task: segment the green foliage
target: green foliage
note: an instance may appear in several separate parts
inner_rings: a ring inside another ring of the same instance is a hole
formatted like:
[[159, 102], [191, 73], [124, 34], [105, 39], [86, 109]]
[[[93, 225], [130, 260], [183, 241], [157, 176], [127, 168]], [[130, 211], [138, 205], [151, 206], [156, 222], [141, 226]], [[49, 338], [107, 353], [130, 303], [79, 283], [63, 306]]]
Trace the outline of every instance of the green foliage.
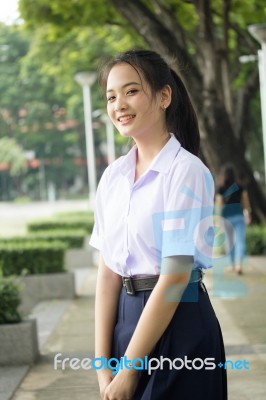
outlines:
[[247, 236], [246, 234], [247, 242], [247, 254], [250, 255], [266, 255], [266, 226], [254, 225], [252, 225], [247, 228]]
[[[85, 159], [85, 137], [83, 131], [83, 116], [80, 120], [76, 120], [66, 111], [66, 103], [67, 99], [64, 94], [57, 89], [55, 79], [42, 71], [42, 62], [38, 56], [31, 58], [28, 62], [24, 56], [28, 53], [31, 39], [29, 33], [19, 27], [6, 26], [0, 23], [0, 90], [1, 94], [0, 101], [0, 137], [12, 138], [24, 152], [31, 151], [33, 157], [39, 160], [45, 170], [45, 179], [56, 184], [57, 188], [64, 188], [67, 181], [73, 181], [78, 174], [84, 181], [86, 168], [75, 163], [75, 158]], [[39, 165], [35, 164], [23, 177], [24, 189], [13, 197], [28, 194], [34, 198], [40, 195], [38, 188], [40, 182]], [[8, 171], [0, 181], [0, 192], [2, 196], [9, 190], [3, 182], [9, 180]], [[82, 97], [80, 88], [76, 86], [76, 91], [79, 95], [79, 108], [82, 116]], [[20, 181], [16, 181], [16, 190], [19, 190]], [[72, 75], [69, 80], [73, 81]]]
[[[29, 168], [26, 174], [22, 175], [20, 180], [13, 182], [8, 171], [0, 173], [0, 197], [6, 200], [27, 195], [33, 199], [44, 198], [45, 192], [40, 186], [45, 187], [51, 181], [57, 189], [57, 195], [63, 197], [67, 194], [69, 187], [74, 186], [78, 176], [81, 183], [78, 194], [83, 195], [87, 183], [86, 152], [84, 129], [84, 116], [82, 90], [73, 77], [77, 71], [96, 68], [102, 56], [108, 56], [124, 47], [129, 47], [133, 44], [129, 34], [124, 34], [121, 27], [108, 24], [104, 26], [77, 26], [67, 30], [63, 29], [64, 25], [58, 27], [51, 24], [40, 25], [34, 34], [25, 30], [25, 26], [6, 26], [0, 23], [0, 138], [4, 136], [14, 139], [24, 152], [31, 152], [34, 158], [40, 161]], [[99, 122], [95, 131], [95, 139], [96, 155], [99, 159], [103, 158], [99, 143], [106, 140], [105, 126]], [[97, 90], [92, 90], [92, 101], [94, 109], [105, 109], [105, 103]], [[98, 172], [99, 178], [105, 165], [101, 165]], [[135, 41], [136, 46], [143, 41], [139, 39]], [[117, 141], [118, 151], [121, 147], [120, 141]]]
[[111, 5], [111, 3], [105, 0], [77, 0], [79, 1], [71, 0], [66, 1], [64, 0], [49, 1], [51, 0], [21, 0], [19, 4], [19, 8], [23, 17], [31, 27], [37, 24], [43, 24], [48, 21], [55, 25], [62, 25], [65, 29], [69, 29], [75, 25], [85, 26], [90, 24], [93, 26], [105, 23], [112, 20], [121, 21], [115, 10]]
[[0, 244], [0, 263], [2, 270], [4, 276], [14, 275], [31, 274], [54, 273], [64, 271], [64, 256], [67, 245], [60, 241], [48, 243], [47, 241], [39, 241], [31, 242], [33, 241], [24, 242], [20, 241], [16, 242], [11, 242], [9, 243]]
[[[266, 226], [260, 225], [251, 225], [246, 227], [246, 249], [247, 255], [266, 255]], [[221, 255], [225, 254], [225, 250], [224, 245], [225, 237], [224, 233], [221, 233], [215, 237], [215, 242], [214, 247], [216, 255]]]
[[90, 221], [94, 219], [94, 213], [91, 211], [73, 211], [69, 212], [59, 212], [54, 214], [53, 217], [53, 218], [58, 219], [77, 219], [82, 220], [82, 219], [86, 220], [86, 219], [90, 220]]
[[86, 219], [82, 219], [71, 218], [64, 220], [49, 219], [51, 220], [36, 221], [30, 222], [27, 226], [28, 232], [34, 233], [32, 232], [49, 231], [56, 230], [67, 231], [72, 230], [70, 231], [81, 230], [85, 230], [88, 234], [92, 232], [93, 226], [93, 220]]
[[[74, 154], [85, 158], [85, 148], [81, 89], [73, 78], [75, 72], [96, 68], [102, 58], [132, 47], [148, 47], [146, 40], [149, 18], [143, 12], [143, 28], [136, 32], [115, 6], [115, 0], [20, 0], [19, 7], [26, 24], [11, 32], [7, 26], [0, 35], [0, 46], [4, 45], [0, 58], [5, 60], [0, 71], [5, 71], [0, 86], [0, 92], [5, 94], [5, 102], [12, 111], [12, 124], [0, 132], [21, 133], [19, 139], [26, 149], [34, 149], [37, 157], [47, 162], [46, 171], [47, 178], [58, 186], [80, 174], [85, 182], [86, 178], [86, 169], [80, 169], [69, 161]], [[137, 2], [142, 10], [147, 10], [168, 29], [183, 43], [184, 54], [177, 49], [169, 47], [172, 56], [176, 57], [183, 69], [198, 70], [206, 61], [206, 53], [202, 47], [201, 29], [204, 24], [212, 29], [209, 46], [214, 48], [213, 54], [208, 61], [213, 64], [213, 70], [224, 71], [227, 64], [228, 79], [224, 82], [218, 72], [217, 87], [229, 85], [232, 96], [232, 104], [237, 105], [232, 112], [232, 118], [241, 103], [241, 91], [257, 64], [241, 66], [237, 58], [244, 54], [255, 54], [259, 45], [248, 35], [247, 26], [252, 23], [265, 22], [266, 11], [265, 0], [238, 0], [226, 2], [221, 0], [211, 0], [207, 2], [172, 0], [142, 0]], [[249, 124], [245, 121], [242, 131], [236, 134], [243, 137], [243, 143], [253, 148], [247, 154], [257, 170], [263, 171], [261, 136], [261, 121], [258, 95], [249, 108], [251, 117]], [[76, 126], [66, 131], [61, 131], [56, 127], [70, 117], [79, 122]], [[97, 90], [92, 90], [93, 109], [104, 108], [105, 104], [100, 97]], [[38, 174], [30, 173], [24, 181], [29, 188], [38, 186]], [[98, 154], [100, 141], [104, 140], [105, 134], [103, 126], [96, 133]], [[25, 105], [27, 113], [25, 118], [18, 118], [19, 103]], [[209, 3], [212, 21], [208, 21], [209, 15], [204, 15], [204, 10], [208, 9]], [[190, 59], [194, 69], [187, 63], [186, 54], [194, 55]], [[6, 47], [5, 37], [9, 37], [12, 46]], [[116, 141], [120, 151], [123, 145], [118, 138]], [[233, 124], [242, 126], [238, 116]], [[57, 160], [61, 165], [51, 164], [51, 160]], [[154, 33], [155, 49], [158, 38]], [[53, 110], [63, 110], [64, 114], [57, 113]], [[230, 10], [226, 19], [226, 5]], [[166, 10], [167, 18], [161, 13]], [[199, 4], [204, 6], [199, 12]], [[254, 141], [254, 131], [258, 140]], [[129, 6], [134, 1], [126, 2]], [[226, 97], [223, 92], [219, 97]]]
[[83, 247], [84, 239], [86, 236], [86, 231], [84, 230], [67, 231], [65, 230], [62, 231], [58, 230], [53, 230], [51, 231], [48, 230], [44, 231], [38, 231], [31, 234], [26, 235], [17, 237], [7, 238], [0, 238], [0, 244], [21, 243], [30, 242], [34, 243], [35, 242], [45, 241], [50, 242], [57, 242], [59, 241], [64, 243], [69, 248], [79, 248]]
[[2, 278], [4, 277], [0, 276], [0, 324], [16, 323], [21, 321], [21, 317], [18, 311], [19, 306], [21, 301], [20, 296], [20, 290], [18, 285], [17, 285], [14, 277]]
[[14, 139], [6, 137], [2, 137], [4, 138], [0, 138], [0, 161], [9, 164], [10, 168], [10, 174], [12, 175], [16, 175], [20, 172], [26, 170], [26, 166], [25, 157], [23, 150]]

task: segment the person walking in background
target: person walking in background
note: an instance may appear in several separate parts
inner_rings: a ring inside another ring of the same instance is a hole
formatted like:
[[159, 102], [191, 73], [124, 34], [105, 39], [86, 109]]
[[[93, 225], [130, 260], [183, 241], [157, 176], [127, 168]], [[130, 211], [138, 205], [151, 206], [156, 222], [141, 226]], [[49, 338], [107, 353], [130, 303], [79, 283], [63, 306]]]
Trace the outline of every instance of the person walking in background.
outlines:
[[[209, 170], [197, 156], [199, 149], [199, 132], [197, 118], [186, 89], [181, 79], [156, 52], [145, 50], [130, 50], [119, 55], [106, 64], [100, 75], [100, 82], [106, 94], [108, 115], [122, 136], [133, 138], [135, 144], [129, 152], [109, 165], [103, 174], [97, 190], [95, 212], [95, 222], [90, 244], [100, 250], [100, 258], [96, 290], [95, 323], [95, 357], [116, 360], [131, 360], [126, 368], [121, 367], [114, 376], [111, 367], [97, 371], [102, 400], [177, 400], [227, 400], [226, 369], [217, 367], [220, 361], [224, 366], [225, 357], [223, 340], [219, 324], [202, 281], [203, 271], [211, 266], [211, 261], [197, 249], [204, 236], [199, 228], [207, 210], [211, 211], [209, 221], [213, 215], [214, 184]], [[150, 373], [146, 370], [136, 370], [147, 355], [159, 362], [162, 358], [166, 361]], [[171, 368], [168, 363], [175, 360], [177, 364]], [[204, 365], [211, 359], [215, 362], [211, 365]], [[183, 364], [185, 359], [189, 360], [188, 367]]]
[[221, 179], [217, 192], [216, 199], [216, 204], [219, 209], [220, 207], [220, 215], [222, 216], [223, 220], [222, 224], [226, 235], [225, 242], [225, 249], [230, 258], [232, 269], [239, 274], [243, 274], [243, 263], [246, 252], [246, 224], [251, 224], [251, 209], [247, 190], [237, 181], [234, 169], [232, 164], [228, 163], [222, 167], [220, 179]]

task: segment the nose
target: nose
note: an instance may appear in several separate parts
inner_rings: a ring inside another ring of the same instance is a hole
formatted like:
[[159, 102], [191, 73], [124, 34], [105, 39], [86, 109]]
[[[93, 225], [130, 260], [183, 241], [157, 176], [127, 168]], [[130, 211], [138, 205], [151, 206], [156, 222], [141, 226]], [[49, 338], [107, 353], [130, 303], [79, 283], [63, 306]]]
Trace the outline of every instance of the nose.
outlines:
[[119, 99], [118, 97], [115, 105], [115, 111], [120, 111], [126, 109], [126, 104], [124, 100], [120, 97]]

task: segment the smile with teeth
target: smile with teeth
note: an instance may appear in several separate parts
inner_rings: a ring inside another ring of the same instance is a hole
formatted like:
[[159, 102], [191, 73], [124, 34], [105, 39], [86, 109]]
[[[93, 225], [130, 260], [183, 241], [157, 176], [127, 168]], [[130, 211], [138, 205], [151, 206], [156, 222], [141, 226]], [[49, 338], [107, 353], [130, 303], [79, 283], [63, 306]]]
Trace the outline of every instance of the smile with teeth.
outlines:
[[118, 121], [123, 123], [128, 121], [134, 118], [136, 116], [134, 115], [124, 115], [126, 116], [122, 116], [118, 118]]

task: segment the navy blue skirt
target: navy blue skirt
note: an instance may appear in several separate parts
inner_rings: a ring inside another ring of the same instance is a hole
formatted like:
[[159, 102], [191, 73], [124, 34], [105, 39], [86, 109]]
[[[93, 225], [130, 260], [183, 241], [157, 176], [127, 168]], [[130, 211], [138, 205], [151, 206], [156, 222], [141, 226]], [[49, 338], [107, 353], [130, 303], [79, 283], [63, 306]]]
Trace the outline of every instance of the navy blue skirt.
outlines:
[[[187, 288], [179, 305], [168, 327], [150, 355], [148, 359], [166, 357], [172, 360], [179, 359], [175, 364], [176, 368], [170, 369], [170, 364], [164, 362], [163, 369], [157, 369], [150, 372], [144, 370], [140, 372], [138, 386], [132, 400], [227, 400], [227, 383], [226, 370], [216, 365], [225, 362], [225, 356], [223, 340], [219, 323], [214, 312], [207, 293], [199, 283], [190, 283]], [[136, 296], [129, 296], [122, 287], [119, 302], [117, 320], [114, 332], [112, 357], [119, 359], [123, 356], [134, 331], [143, 309], [150, 295], [151, 291], [136, 292]], [[206, 365], [201, 368], [202, 362], [196, 358], [203, 360], [207, 358], [214, 359], [215, 369], [205, 369]], [[195, 368], [189, 369], [185, 367], [181, 368], [184, 359], [189, 360], [188, 367], [192, 366], [191, 361], [195, 360], [193, 364]], [[191, 293], [198, 297], [197, 301], [191, 301]]]

